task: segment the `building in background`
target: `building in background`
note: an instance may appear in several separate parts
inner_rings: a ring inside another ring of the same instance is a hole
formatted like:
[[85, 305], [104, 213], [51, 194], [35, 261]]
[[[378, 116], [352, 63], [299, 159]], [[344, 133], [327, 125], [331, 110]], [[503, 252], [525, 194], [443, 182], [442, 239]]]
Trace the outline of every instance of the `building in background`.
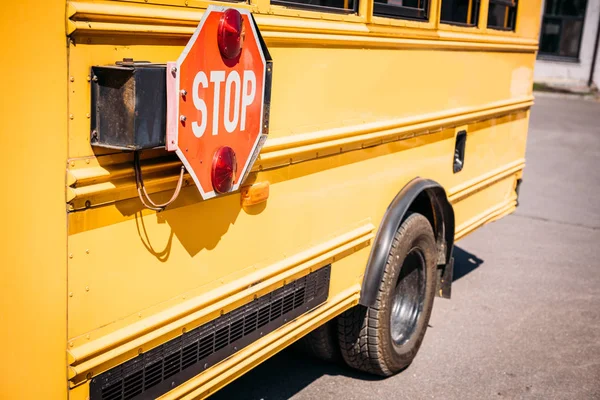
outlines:
[[542, 6], [542, 22], [540, 34], [540, 43], [534, 76], [535, 82], [578, 92], [584, 92], [600, 87], [600, 54], [599, 48], [600, 10], [600, 0], [545, 0]]

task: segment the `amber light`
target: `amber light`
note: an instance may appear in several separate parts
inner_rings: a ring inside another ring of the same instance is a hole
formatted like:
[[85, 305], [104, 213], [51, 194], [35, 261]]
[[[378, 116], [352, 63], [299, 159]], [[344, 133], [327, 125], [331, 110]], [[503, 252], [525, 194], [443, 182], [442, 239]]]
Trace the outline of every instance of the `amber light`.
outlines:
[[215, 153], [213, 159], [211, 173], [211, 179], [213, 187], [216, 192], [221, 194], [231, 191], [236, 176], [237, 168], [237, 162], [235, 152], [231, 147], [223, 146], [218, 149]]
[[242, 15], [236, 9], [227, 9], [222, 15], [218, 26], [217, 39], [220, 52], [223, 58], [230, 60], [238, 57], [241, 51], [245, 37], [245, 33]]
[[259, 204], [264, 202], [268, 200], [269, 194], [269, 189], [270, 185], [268, 181], [261, 182], [255, 183], [249, 186], [246, 186], [241, 189], [241, 203], [243, 207], [247, 207]]

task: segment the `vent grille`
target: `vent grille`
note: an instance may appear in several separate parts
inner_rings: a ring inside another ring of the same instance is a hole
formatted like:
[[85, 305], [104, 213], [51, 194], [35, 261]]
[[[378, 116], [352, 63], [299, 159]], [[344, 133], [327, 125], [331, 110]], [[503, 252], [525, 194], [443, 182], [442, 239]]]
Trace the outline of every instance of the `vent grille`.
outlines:
[[90, 400], [122, 400], [154, 398], [163, 394], [238, 351], [263, 336], [325, 301], [329, 291], [330, 266], [326, 266], [217, 318], [103, 373], [92, 379], [90, 386]]

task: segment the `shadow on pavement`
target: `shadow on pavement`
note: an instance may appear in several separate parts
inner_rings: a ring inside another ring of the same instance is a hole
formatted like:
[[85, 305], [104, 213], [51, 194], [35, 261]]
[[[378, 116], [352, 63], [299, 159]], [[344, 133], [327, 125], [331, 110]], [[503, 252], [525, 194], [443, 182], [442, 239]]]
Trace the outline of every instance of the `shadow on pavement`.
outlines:
[[239, 399], [262, 400], [279, 400], [288, 399], [323, 376], [328, 375], [339, 375], [362, 380], [378, 380], [383, 378], [359, 372], [339, 364], [328, 363], [302, 355], [293, 347], [284, 350], [222, 389], [208, 399], [212, 400]]
[[[263, 400], [279, 400], [288, 399], [323, 376], [334, 375], [363, 380], [378, 380], [382, 378], [357, 371], [340, 364], [328, 363], [305, 356], [292, 346], [291, 348], [284, 350], [266, 361], [222, 389], [209, 398], [213, 400], [238, 399]], [[454, 250], [455, 265], [453, 281], [461, 278], [483, 264], [483, 260], [455, 245]]]
[[457, 246], [455, 246], [453, 251], [454, 261], [453, 282], [461, 278], [474, 270], [484, 263], [484, 261], [473, 254], [468, 252], [461, 248]]

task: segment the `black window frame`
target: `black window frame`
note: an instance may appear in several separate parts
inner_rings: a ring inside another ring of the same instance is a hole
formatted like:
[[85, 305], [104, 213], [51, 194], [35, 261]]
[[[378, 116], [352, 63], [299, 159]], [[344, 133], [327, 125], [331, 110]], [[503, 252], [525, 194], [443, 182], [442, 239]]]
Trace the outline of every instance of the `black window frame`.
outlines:
[[[488, 10], [488, 20], [486, 23], [487, 28], [490, 29], [504, 31], [515, 31], [516, 33], [519, 0], [489, 0], [489, 5], [494, 4], [502, 6], [506, 6], [514, 9], [513, 19], [512, 23], [512, 27], [502, 27], [494, 26], [489, 24], [489, 7]], [[511, 12], [508, 9], [507, 12]]]
[[[585, 27], [585, 19], [590, 1], [586, 0], [585, 8], [583, 14], [580, 16], [575, 16], [552, 14], [547, 13], [550, 2], [546, 1], [544, 7], [544, 11], [542, 17], [542, 21], [540, 29], [539, 46], [537, 58], [542, 60], [571, 62], [575, 63], [579, 63], [580, 59], [582, 40]], [[559, 43], [563, 33], [563, 20], [573, 20], [582, 21], [581, 30], [579, 34], [576, 56], [572, 56], [562, 55], [550, 52], [543, 52], [542, 47], [543, 31], [546, 20], [554, 20], [560, 22]]]
[[429, 22], [430, 6], [431, 0], [423, 0], [424, 4], [422, 9], [418, 8], [385, 4], [374, 2], [373, 15], [379, 17], [397, 18], [411, 20]]
[[354, 0], [354, 7], [350, 9], [308, 4], [309, 0], [271, 0], [271, 5], [277, 5], [295, 9], [301, 9], [309, 11], [317, 11], [334, 13], [347, 15], [350, 14], [358, 14], [358, 6], [359, 0]]
[[[479, 23], [481, 15], [480, 14], [481, 8], [481, 4], [482, 0], [469, 0], [473, 2], [474, 9], [476, 10], [476, 18], [474, 23], [453, 21], [442, 20], [441, 11], [440, 7], [439, 23], [443, 24], [466, 27], [469, 28], [478, 28]], [[443, 0], [440, 0], [440, 6], [442, 7]]]

